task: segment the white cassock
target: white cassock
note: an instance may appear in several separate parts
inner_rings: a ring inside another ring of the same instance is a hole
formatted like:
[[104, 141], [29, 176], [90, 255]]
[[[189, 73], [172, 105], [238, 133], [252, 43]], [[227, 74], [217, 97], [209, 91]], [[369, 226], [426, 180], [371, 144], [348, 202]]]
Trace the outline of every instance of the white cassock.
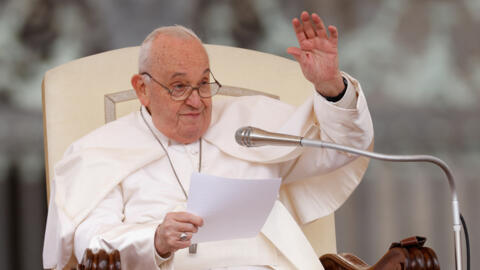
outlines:
[[[164, 152], [142, 119], [143, 113], [148, 125], [153, 126], [150, 117], [144, 108], [98, 129], [72, 144], [55, 168], [44, 247], [44, 268], [63, 267], [69, 260], [73, 252], [80, 260], [85, 248], [120, 249], [123, 269], [318, 269], [322, 267], [312, 248], [303, 234], [297, 222], [306, 223], [331, 213], [341, 205], [358, 184], [367, 166], [366, 162], [356, 166], [350, 166], [353, 156], [332, 150], [280, 147], [244, 148], [236, 144], [233, 133], [240, 127], [250, 125], [272, 131], [304, 136], [365, 149], [373, 142], [373, 127], [364, 96], [357, 81], [345, 74], [350, 81], [345, 97], [336, 104], [332, 104], [316, 93], [300, 107], [296, 108], [276, 100], [260, 96], [214, 99], [211, 126], [202, 139], [202, 173], [233, 178], [283, 178], [282, 194], [276, 202], [260, 234], [255, 238], [213, 242], [199, 244], [197, 254], [188, 254], [188, 249], [178, 250], [171, 259], [163, 260], [157, 255], [153, 244], [155, 231], [167, 212], [184, 210], [186, 205], [185, 197]], [[200, 155], [199, 142], [185, 145], [172, 141], [153, 128], [155, 134], [166, 147], [181, 182], [188, 192], [191, 172], [197, 172]], [[342, 170], [338, 179], [327, 178], [296, 181], [310, 176], [328, 173], [336, 169]], [[297, 221], [291, 216], [294, 211]]]

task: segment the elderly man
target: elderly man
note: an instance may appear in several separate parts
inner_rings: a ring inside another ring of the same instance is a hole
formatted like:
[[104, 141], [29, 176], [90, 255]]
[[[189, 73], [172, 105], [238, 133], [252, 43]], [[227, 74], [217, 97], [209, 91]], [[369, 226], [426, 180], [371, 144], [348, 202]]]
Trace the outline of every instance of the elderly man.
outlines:
[[[200, 40], [189, 30], [179, 26], [159, 28], [150, 34], [141, 45], [139, 60], [139, 73], [132, 77], [131, 82], [142, 105], [141, 110], [102, 127], [73, 144], [55, 169], [56, 203], [63, 200], [80, 185], [93, 185], [92, 194], [85, 194], [85, 202], [78, 202], [78, 214], [67, 218], [59, 205], [52, 204], [49, 213], [44, 254], [45, 266], [63, 267], [70, 257], [73, 248], [75, 256], [80, 259], [86, 248], [118, 249], [125, 269], [286, 269], [322, 269], [318, 259], [296, 222], [280, 201], [276, 202], [261, 234], [254, 238], [204, 243], [199, 244], [197, 253], [189, 253], [190, 238], [203, 224], [203, 218], [184, 211], [191, 174], [198, 171], [208, 174], [233, 178], [266, 178], [281, 177], [285, 184], [310, 176], [325, 173], [346, 165], [353, 160], [352, 156], [329, 150], [276, 148], [254, 151], [236, 145], [230, 129], [250, 124], [253, 114], [261, 118], [254, 120], [274, 129], [303, 133], [309, 136], [367, 149], [373, 138], [373, 129], [364, 97], [358, 84], [354, 79], [339, 71], [337, 51], [337, 29], [331, 25], [326, 29], [318, 15], [303, 12], [299, 18], [291, 21], [301, 48], [291, 47], [286, 50], [298, 61], [305, 76], [316, 87], [313, 97], [298, 109], [267, 97], [246, 97], [211, 100], [221, 86], [210, 69], [208, 56]], [[353, 185], [333, 178], [329, 183], [321, 183], [325, 192], [321, 194], [306, 194], [292, 190], [292, 194], [322, 202], [326, 193], [340, 205], [351, 190], [342, 185]], [[319, 184], [314, 182], [301, 183], [306, 186]], [[51, 252], [54, 245], [57, 252]]]

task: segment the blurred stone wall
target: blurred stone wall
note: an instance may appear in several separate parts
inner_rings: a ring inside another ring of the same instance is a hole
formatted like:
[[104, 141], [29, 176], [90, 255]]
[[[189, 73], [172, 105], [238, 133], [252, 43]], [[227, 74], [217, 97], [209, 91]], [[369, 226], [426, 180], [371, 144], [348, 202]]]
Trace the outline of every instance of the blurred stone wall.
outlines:
[[[288, 57], [284, 49], [297, 43], [289, 22], [303, 10], [315, 11], [320, 14], [326, 23], [336, 25], [340, 33], [339, 47], [341, 68], [360, 80], [368, 100], [375, 127], [376, 150], [384, 153], [437, 155], [450, 165], [456, 176], [461, 209], [469, 225], [472, 254], [477, 254], [480, 247], [479, 241], [480, 214], [475, 197], [480, 190], [478, 175], [480, 162], [480, 44], [476, 29], [480, 28], [480, 2], [475, 0], [404, 1], [386, 0], [289, 1], [205, 0], [188, 1], [128, 0], [79, 1], [71, 0], [0, 0], [0, 216], [0, 240], [0, 269], [41, 269], [41, 256], [46, 209], [43, 158], [43, 138], [41, 104], [41, 79], [46, 70], [80, 57], [112, 49], [138, 45], [151, 30], [160, 25], [182, 24], [195, 30], [206, 43], [222, 44], [254, 49]], [[453, 241], [448, 186], [440, 171], [431, 165], [395, 164], [372, 161], [363, 182], [336, 214], [338, 252], [353, 252], [372, 265], [380, 258], [392, 242], [411, 235], [424, 235], [439, 256], [442, 269], [453, 269]], [[472, 267], [480, 266], [480, 260], [476, 257], [472, 259]]]

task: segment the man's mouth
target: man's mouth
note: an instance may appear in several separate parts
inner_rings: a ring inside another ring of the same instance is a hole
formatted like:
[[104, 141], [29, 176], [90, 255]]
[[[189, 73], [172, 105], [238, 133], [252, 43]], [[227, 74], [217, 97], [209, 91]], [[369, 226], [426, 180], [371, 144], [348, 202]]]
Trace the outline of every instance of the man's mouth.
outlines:
[[186, 113], [182, 113], [179, 115], [183, 116], [192, 117], [196, 117], [201, 115], [201, 112], [190, 112]]

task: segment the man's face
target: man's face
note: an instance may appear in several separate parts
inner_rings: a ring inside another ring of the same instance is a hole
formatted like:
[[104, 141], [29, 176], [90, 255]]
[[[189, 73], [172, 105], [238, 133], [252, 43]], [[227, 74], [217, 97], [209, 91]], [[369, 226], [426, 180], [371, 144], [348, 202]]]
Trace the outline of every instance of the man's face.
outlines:
[[[211, 98], [201, 98], [195, 89], [186, 100], [180, 101], [173, 100], [168, 92], [163, 87], [151, 80], [147, 80], [145, 76], [141, 78], [143, 82], [145, 96], [139, 100], [149, 109], [153, 122], [157, 129], [171, 139], [181, 143], [191, 143], [197, 140], [205, 133], [209, 126], [211, 119], [211, 115], [212, 105]], [[149, 62], [147, 66], [149, 70], [144, 70], [159, 82], [170, 89], [178, 85], [190, 85], [194, 87], [209, 81], [210, 76], [209, 61], [206, 52], [200, 42], [194, 39], [182, 39], [174, 37], [168, 37], [160, 43], [153, 40]]]

